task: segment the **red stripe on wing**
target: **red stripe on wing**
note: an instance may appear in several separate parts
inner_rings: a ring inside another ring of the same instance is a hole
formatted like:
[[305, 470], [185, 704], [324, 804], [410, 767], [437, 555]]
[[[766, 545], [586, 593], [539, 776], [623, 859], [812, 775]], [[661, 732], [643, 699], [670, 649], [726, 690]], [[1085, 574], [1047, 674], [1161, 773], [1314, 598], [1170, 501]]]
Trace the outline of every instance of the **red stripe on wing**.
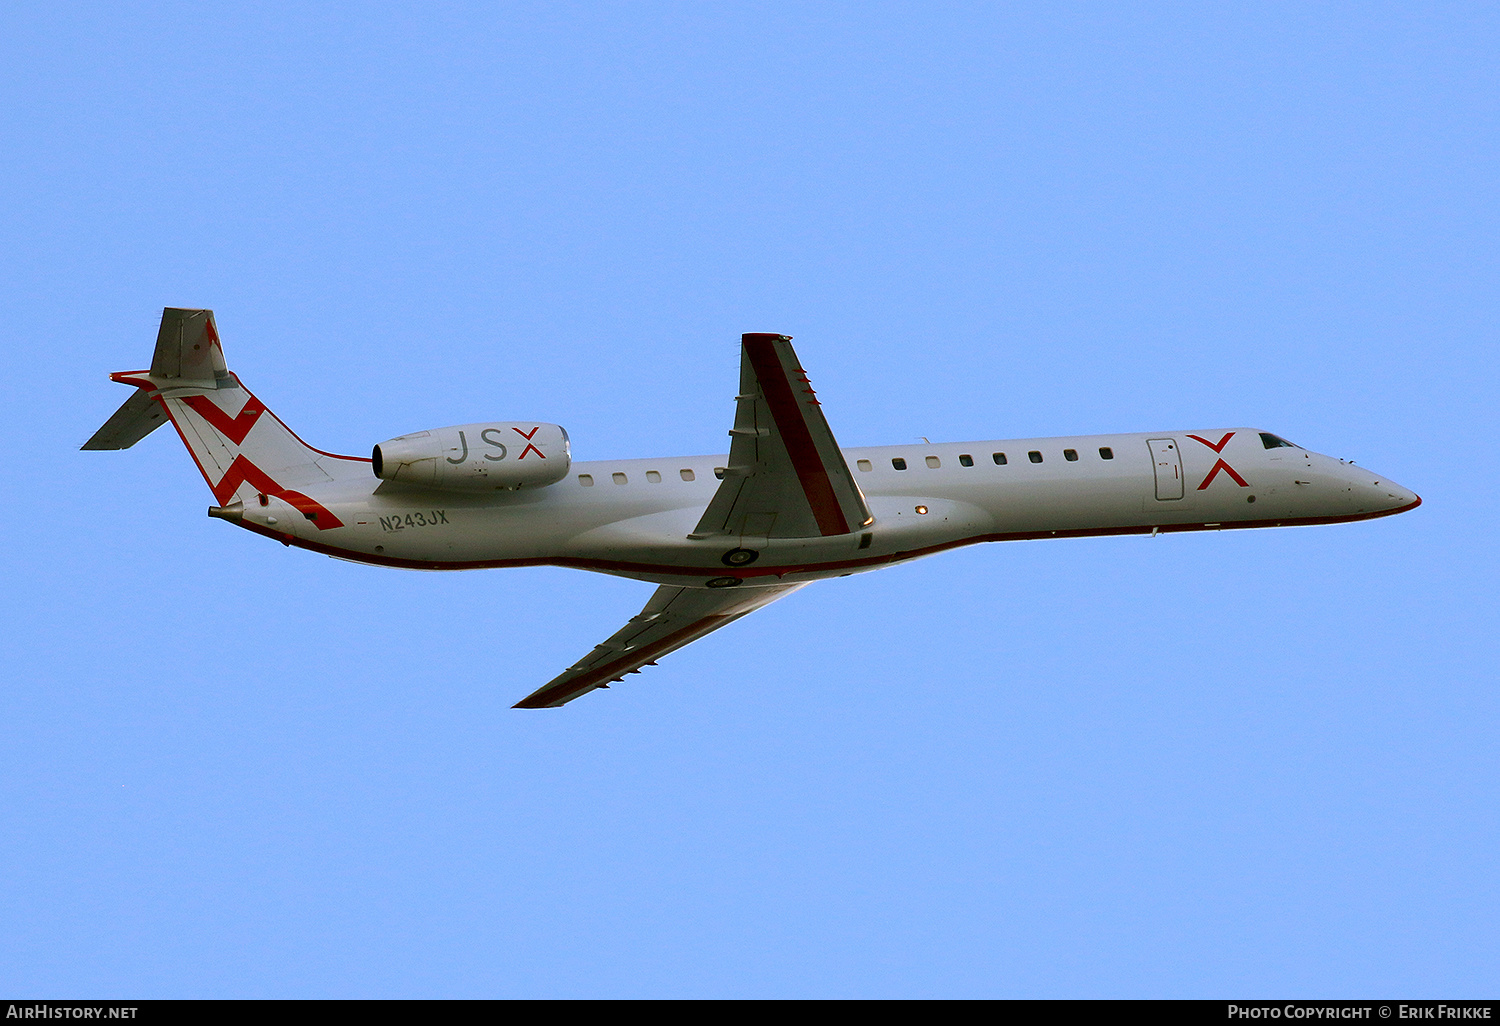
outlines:
[[[784, 336], [761, 333], [747, 333], [742, 336], [745, 351], [755, 371], [763, 395], [785, 445], [802, 488], [822, 535], [829, 536], [848, 533], [850, 529], [822, 459], [817, 450], [775, 345]], [[812, 405], [819, 405], [814, 397], [805, 401]]]

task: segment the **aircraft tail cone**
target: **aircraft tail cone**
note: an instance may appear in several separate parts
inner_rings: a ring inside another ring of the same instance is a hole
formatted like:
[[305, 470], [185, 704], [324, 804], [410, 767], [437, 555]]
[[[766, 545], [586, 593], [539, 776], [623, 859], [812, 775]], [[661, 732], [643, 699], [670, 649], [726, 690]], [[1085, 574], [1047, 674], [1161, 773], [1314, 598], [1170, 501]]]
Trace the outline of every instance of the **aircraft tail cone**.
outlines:
[[241, 524], [243, 520], [243, 502], [237, 501], [227, 506], [210, 506], [207, 511], [210, 517], [221, 519], [237, 524]]

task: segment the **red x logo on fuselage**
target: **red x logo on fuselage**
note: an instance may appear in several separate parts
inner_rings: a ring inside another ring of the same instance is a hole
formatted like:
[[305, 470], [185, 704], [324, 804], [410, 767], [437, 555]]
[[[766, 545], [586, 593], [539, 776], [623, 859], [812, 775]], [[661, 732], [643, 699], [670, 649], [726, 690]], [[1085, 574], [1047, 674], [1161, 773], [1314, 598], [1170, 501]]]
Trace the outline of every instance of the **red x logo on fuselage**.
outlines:
[[[1225, 472], [1241, 487], [1249, 487], [1248, 483], [1221, 456], [1196, 490], [1205, 490], [1221, 470]], [[1201, 443], [1213, 450], [1217, 454], [1221, 454], [1227, 443], [1236, 432], [1227, 432], [1216, 444], [1191, 433], [1188, 437]]]

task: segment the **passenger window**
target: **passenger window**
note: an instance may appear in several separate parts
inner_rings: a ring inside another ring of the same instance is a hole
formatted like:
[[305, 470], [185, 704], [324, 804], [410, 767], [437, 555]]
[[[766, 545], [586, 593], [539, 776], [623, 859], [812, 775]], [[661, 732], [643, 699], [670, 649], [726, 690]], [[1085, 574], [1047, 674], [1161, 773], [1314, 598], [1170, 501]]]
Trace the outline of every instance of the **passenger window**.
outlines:
[[1098, 451], [1101, 459], [1108, 460], [1112, 460], [1114, 457], [1112, 447], [1100, 447]]
[[1008, 461], [1005, 452], [996, 452], [992, 454], [993, 463], [997, 465], [1006, 465]]
[[930, 468], [935, 469], [940, 468], [941, 465], [939, 457], [930, 455], [925, 457], [926, 465]]
[[693, 470], [684, 468], [679, 471], [680, 476], [683, 481], [691, 481], [695, 480], [695, 475]]
[[612, 479], [616, 485], [623, 485], [627, 483], [627, 474], [620, 472], [614, 472], [612, 475]]
[[714, 475], [716, 479], [722, 480], [727, 469], [723, 467], [716, 467], [714, 470]]
[[1071, 449], [1065, 449], [1063, 454], [1066, 460], [1070, 462], [1076, 462], [1079, 458], [1076, 450], [1069, 448]]
[[661, 475], [658, 471], [650, 470], [646, 474], [647, 482], [658, 483], [661, 481]]
[[588, 474], [578, 474], [578, 480], [581, 486], [589, 487], [594, 485], [594, 481], [592, 475]]
[[1028, 458], [1032, 463], [1039, 464], [1043, 462], [1043, 454], [1039, 451], [1033, 450], [1028, 452]]
[[870, 460], [866, 459], [859, 459], [857, 462], [857, 466], [860, 471], [868, 471], [872, 470], [872, 464]]
[[1294, 444], [1284, 439], [1269, 433], [1261, 432], [1260, 437], [1266, 450], [1281, 447], [1287, 447], [1298, 448]]
[[964, 467], [973, 467], [973, 459], [972, 455], [966, 454], [960, 454], [959, 459], [960, 465]]
[[893, 458], [891, 462], [894, 469], [899, 471], [903, 471], [907, 469], [907, 464], [905, 458]]

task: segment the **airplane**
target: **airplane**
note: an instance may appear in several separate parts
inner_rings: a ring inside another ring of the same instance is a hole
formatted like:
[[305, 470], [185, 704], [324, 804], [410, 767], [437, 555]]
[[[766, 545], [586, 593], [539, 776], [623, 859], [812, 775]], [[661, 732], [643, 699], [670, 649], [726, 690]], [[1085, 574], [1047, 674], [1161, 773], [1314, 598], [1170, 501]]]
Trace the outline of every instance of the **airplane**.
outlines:
[[212, 310], [166, 308], [149, 370], [116, 372], [109, 378], [138, 389], [81, 448], [91, 451], [129, 448], [168, 420], [173, 424], [216, 497], [209, 514], [281, 543], [355, 562], [408, 569], [453, 570], [547, 565], [591, 570], [659, 585], [640, 613], [566, 671], [515, 704], [515, 708], [558, 707], [657, 663], [658, 659], [812, 582], [869, 571], [981, 542], [1328, 524], [1384, 517], [1417, 508], [1421, 497], [1383, 476], [1251, 427], [853, 448], [840, 448], [788, 335], [749, 332], [742, 336], [740, 380], [728, 454], [573, 463], [567, 431], [555, 424], [527, 421], [474, 423], [406, 433], [375, 445], [369, 458], [329, 453], [307, 445], [228, 370]]

